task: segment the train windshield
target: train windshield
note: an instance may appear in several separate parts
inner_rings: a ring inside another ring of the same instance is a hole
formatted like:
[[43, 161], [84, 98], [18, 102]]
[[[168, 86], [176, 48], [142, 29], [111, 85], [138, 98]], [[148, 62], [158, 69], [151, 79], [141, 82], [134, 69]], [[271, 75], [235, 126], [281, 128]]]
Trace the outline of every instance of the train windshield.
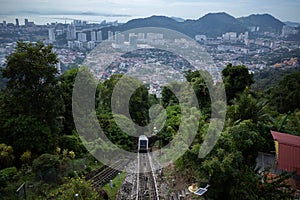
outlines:
[[146, 147], [147, 143], [147, 141], [145, 140], [140, 140], [140, 147]]

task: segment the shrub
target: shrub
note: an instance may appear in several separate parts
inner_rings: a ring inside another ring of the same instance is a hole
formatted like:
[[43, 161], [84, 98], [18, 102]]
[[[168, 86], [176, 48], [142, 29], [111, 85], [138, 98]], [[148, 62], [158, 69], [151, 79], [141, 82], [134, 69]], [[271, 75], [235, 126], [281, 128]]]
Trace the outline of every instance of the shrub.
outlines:
[[8, 182], [9, 181], [17, 174], [17, 170], [16, 167], [11, 167], [7, 168], [0, 170], [0, 187], [6, 187]]
[[8, 167], [12, 165], [14, 161], [15, 156], [13, 154], [14, 151], [12, 146], [9, 146], [5, 144], [0, 144], [0, 166]]
[[26, 151], [21, 155], [20, 160], [25, 164], [29, 165], [31, 162], [31, 151], [28, 150]]
[[84, 153], [86, 153], [87, 152], [84, 146], [81, 141], [78, 137], [79, 136], [73, 135], [65, 135], [60, 138], [59, 147], [60, 145], [61, 149], [66, 149], [71, 150], [75, 153], [76, 157], [82, 157]]
[[59, 166], [59, 158], [55, 155], [48, 154], [44, 154], [34, 160], [33, 163], [32, 167], [33, 171], [36, 175], [38, 177], [45, 181], [55, 182], [57, 181], [57, 177]]
[[68, 178], [66, 179], [64, 184], [60, 186], [58, 190], [54, 193], [50, 193], [50, 198], [58, 199], [59, 200], [70, 199], [74, 199], [76, 193], [77, 194], [78, 194], [79, 199], [92, 200], [99, 199], [99, 194], [95, 191], [97, 190], [93, 189], [90, 182], [84, 180], [84, 178], [78, 177], [76, 178]]

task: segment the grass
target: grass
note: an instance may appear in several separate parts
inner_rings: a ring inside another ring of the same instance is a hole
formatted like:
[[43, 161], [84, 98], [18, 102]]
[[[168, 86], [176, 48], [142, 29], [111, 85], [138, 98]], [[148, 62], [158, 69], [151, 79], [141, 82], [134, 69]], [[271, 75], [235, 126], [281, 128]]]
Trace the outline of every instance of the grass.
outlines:
[[113, 181], [113, 188], [110, 188], [110, 183], [106, 184], [103, 188], [107, 193], [109, 197], [110, 200], [114, 200], [118, 192], [118, 191], [121, 187], [124, 180], [126, 176], [126, 173], [122, 172], [120, 175], [120, 181], [117, 175], [112, 181]]

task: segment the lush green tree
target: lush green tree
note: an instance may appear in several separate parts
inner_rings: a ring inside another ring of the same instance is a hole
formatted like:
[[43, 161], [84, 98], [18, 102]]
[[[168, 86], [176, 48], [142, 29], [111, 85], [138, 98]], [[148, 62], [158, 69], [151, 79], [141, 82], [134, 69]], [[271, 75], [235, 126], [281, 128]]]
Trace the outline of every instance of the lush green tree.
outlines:
[[129, 119], [125, 116], [119, 116], [121, 115], [115, 116], [121, 118], [121, 120], [120, 121], [124, 124], [121, 126], [126, 127], [126, 130], [121, 130], [121, 129], [116, 123], [112, 114], [107, 113], [109, 114], [99, 114], [98, 117], [99, 123], [103, 131], [111, 142], [112, 142], [120, 148], [124, 149], [129, 151], [133, 149], [136, 149], [136, 146], [133, 146], [133, 144], [134, 138], [127, 134], [135, 134], [136, 130], [132, 123], [129, 123]]
[[60, 85], [64, 102], [65, 107], [64, 118], [64, 124], [63, 133], [70, 135], [71, 135], [75, 128], [72, 111], [72, 94], [76, 76], [78, 72], [78, 70], [76, 67], [65, 72], [59, 77]]
[[228, 102], [230, 101], [240, 93], [241, 93], [254, 82], [253, 79], [253, 74], [249, 73], [249, 71], [247, 67], [243, 65], [239, 66], [232, 66], [232, 64], [229, 64], [223, 69], [222, 74], [224, 83]]
[[[194, 181], [209, 182], [210, 186], [207, 194], [207, 198], [214, 199], [268, 199], [268, 194], [258, 193], [260, 180], [258, 172], [255, 170], [256, 158], [259, 151], [264, 148], [265, 140], [259, 133], [257, 125], [251, 122], [251, 120], [244, 120], [226, 129], [221, 135], [216, 145], [210, 153], [205, 158], [201, 159], [198, 158], [199, 149], [201, 144], [195, 144], [189, 149], [183, 157], [176, 161], [176, 165], [181, 164], [182, 168], [186, 171], [188, 176], [194, 177]], [[278, 190], [277, 193], [280, 193], [280, 188], [273, 186]], [[289, 196], [288, 192], [283, 195]]]
[[285, 131], [291, 134], [297, 135], [300, 136], [300, 110], [298, 109], [296, 110], [288, 116], [287, 123], [286, 121]]
[[269, 123], [268, 123], [271, 130], [283, 132], [285, 129], [286, 123], [288, 119], [288, 114], [280, 114], [278, 115], [274, 117], [273, 118], [270, 114], [269, 117]]
[[248, 120], [252, 120], [255, 124], [259, 121], [266, 121], [267, 119], [267, 100], [263, 99], [254, 98], [252, 94], [248, 92], [244, 92], [239, 95], [235, 98], [233, 100], [233, 105], [228, 106], [227, 113], [227, 118], [231, 124], [231, 125], [236, 122], [239, 121]]
[[44, 181], [53, 182], [58, 182], [59, 166], [60, 165], [58, 156], [50, 154], [43, 154], [37, 158], [33, 161], [32, 168], [33, 172], [36, 174], [36, 178], [37, 177]]
[[6, 187], [13, 177], [13, 176], [17, 174], [17, 170], [16, 167], [11, 167], [7, 168], [0, 170], [0, 192], [1, 190], [1, 189]]
[[29, 165], [31, 164], [32, 155], [31, 157], [31, 152], [28, 150], [24, 152], [20, 157], [20, 160], [24, 163], [22, 164]]
[[258, 154], [259, 151], [263, 148], [265, 141], [263, 137], [262, 137], [257, 129], [257, 128], [256, 124], [255, 124], [249, 120], [246, 120], [234, 126], [228, 128], [228, 133], [231, 138], [233, 143], [236, 150], [241, 152], [244, 160], [245, 165], [254, 166], [256, 163], [256, 158]]
[[181, 122], [181, 109], [179, 105], [171, 105], [166, 108], [166, 112], [167, 116], [164, 126], [161, 131], [157, 134], [157, 137], [161, 143], [162, 146], [167, 145], [174, 137], [178, 131], [179, 126]]
[[278, 112], [283, 113], [292, 112], [296, 109], [299, 109], [300, 95], [300, 72], [294, 72], [294, 73], [287, 75], [280, 81], [279, 85], [272, 90], [270, 96], [271, 104]]
[[7, 86], [4, 91], [1, 104], [0, 113], [2, 132], [0, 136], [0, 140], [14, 147], [16, 154], [19, 155], [28, 149], [37, 154], [45, 152], [50, 152], [53, 148], [61, 131], [62, 122], [61, 117], [63, 110], [63, 104], [59, 88], [57, 82], [57, 70], [55, 66], [58, 62], [57, 55], [52, 50], [52, 46], [46, 46], [41, 43], [34, 44], [30, 43], [18, 42], [16, 49], [12, 54], [7, 57], [7, 66], [3, 70], [3, 77], [8, 78]]
[[[221, 136], [216, 146], [210, 154], [201, 163], [202, 170], [206, 171], [207, 176], [211, 175], [210, 185], [211, 186], [207, 194], [209, 198], [216, 199], [250, 199], [248, 200], [257, 199], [276, 199], [288, 199], [291, 194], [290, 186], [286, 185], [286, 180], [292, 176], [284, 173], [271, 180], [266, 180], [266, 177], [262, 178], [255, 168], [257, 153], [262, 149], [265, 142], [263, 138], [260, 135], [255, 124], [248, 120], [247, 120], [226, 129]], [[286, 191], [282, 189], [286, 187]]]
[[191, 83], [195, 92], [198, 101], [199, 107], [202, 111], [208, 114], [210, 111], [210, 106], [211, 102], [210, 95], [209, 91], [208, 86], [212, 87], [213, 83], [213, 81], [211, 75], [206, 71], [189, 71], [186, 73], [186, 77], [187, 81]]
[[80, 177], [76, 177], [78, 178], [69, 178], [65, 180], [65, 183], [60, 186], [57, 191], [54, 192], [49, 194], [48, 198], [52, 199], [53, 198], [60, 200], [71, 199], [76, 199], [75, 194], [78, 194], [78, 199], [91, 200], [102, 199], [100, 195], [97, 193], [96, 189], [93, 188], [91, 183]]
[[10, 166], [14, 163], [15, 156], [14, 155], [14, 151], [12, 146], [9, 146], [5, 144], [0, 144], [0, 169], [3, 168]]
[[0, 90], [2, 90], [6, 87], [6, 83], [7, 81], [4, 77], [3, 79], [2, 73], [0, 70]]
[[178, 104], [179, 102], [178, 97], [177, 99], [176, 94], [178, 95], [181, 89], [181, 84], [177, 82], [173, 82], [169, 84], [168, 85], [168, 86], [163, 87], [162, 92], [162, 99], [161, 97], [162, 104], [165, 108], [166, 107], [169, 105], [171, 105]]
[[[132, 78], [121, 75], [112, 75], [111, 77], [98, 87], [99, 91], [98, 112], [103, 113], [107, 113], [111, 112], [111, 102], [113, 93], [117, 94], [115, 101], [117, 101], [114, 106], [124, 106], [128, 103], [124, 97], [128, 96], [128, 92], [134, 89], [138, 86], [138, 87], [133, 93], [129, 100], [129, 112], [130, 116], [126, 116], [132, 118], [133, 122], [141, 126], [147, 125], [149, 121], [149, 108], [150, 108], [148, 92], [147, 88], [143, 85], [137, 80]], [[118, 81], [122, 81], [122, 86], [116, 88]], [[116, 114], [122, 114], [121, 112]], [[119, 109], [123, 110], [122, 108]]]
[[236, 200], [243, 199], [251, 200], [258, 199], [256, 200], [277, 199], [290, 200], [293, 196], [294, 191], [289, 184], [288, 186], [287, 180], [291, 178], [292, 174], [290, 173], [284, 172], [278, 175], [271, 174], [267, 171], [260, 173], [256, 170], [253, 169], [246, 166], [242, 171], [244, 172], [240, 174], [239, 180], [238, 178], [236, 184], [230, 191], [230, 199]]
[[73, 135], [64, 135], [60, 137], [59, 141], [58, 146], [63, 149], [66, 149], [74, 151], [74, 152], [78, 158], [83, 156], [87, 152], [86, 148], [85, 148], [77, 134], [74, 131]]

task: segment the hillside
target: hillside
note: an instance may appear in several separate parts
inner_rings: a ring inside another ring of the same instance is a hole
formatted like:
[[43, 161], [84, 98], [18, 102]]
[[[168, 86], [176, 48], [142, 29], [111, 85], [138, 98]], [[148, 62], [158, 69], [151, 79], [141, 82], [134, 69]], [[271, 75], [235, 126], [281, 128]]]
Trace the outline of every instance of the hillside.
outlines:
[[271, 15], [267, 14], [254, 14], [247, 17], [242, 17], [237, 19], [241, 22], [241, 23], [248, 27], [252, 26], [256, 26], [260, 27], [260, 31], [263, 32], [272, 32], [281, 33], [282, 29], [282, 28], [284, 25], [285, 24]]
[[223, 12], [224, 13], [210, 13], [202, 17], [195, 21], [192, 25], [195, 29], [195, 34], [204, 34], [213, 37], [218, 37], [227, 32], [243, 32], [247, 30], [247, 26], [246, 28], [242, 23], [232, 16], [228, 14]]
[[284, 23], [280, 21], [274, 17], [268, 14], [258, 15], [251, 15], [247, 17], [238, 18], [238, 19], [226, 13], [222, 12], [223, 13], [210, 13], [196, 20], [186, 20], [182, 22], [177, 21], [171, 18], [164, 16], [153, 16], [145, 18], [133, 19], [124, 24], [119, 27], [112, 29], [116, 29], [120, 31], [124, 31], [136, 28], [147, 27], [161, 27], [178, 31], [183, 33], [191, 37], [193, 37], [198, 34], [204, 34], [210, 37], [216, 38], [227, 32], [235, 32], [239, 33], [247, 31], [249, 26], [259, 26], [261, 32], [269, 31], [270, 32], [280, 33], [284, 24]]

